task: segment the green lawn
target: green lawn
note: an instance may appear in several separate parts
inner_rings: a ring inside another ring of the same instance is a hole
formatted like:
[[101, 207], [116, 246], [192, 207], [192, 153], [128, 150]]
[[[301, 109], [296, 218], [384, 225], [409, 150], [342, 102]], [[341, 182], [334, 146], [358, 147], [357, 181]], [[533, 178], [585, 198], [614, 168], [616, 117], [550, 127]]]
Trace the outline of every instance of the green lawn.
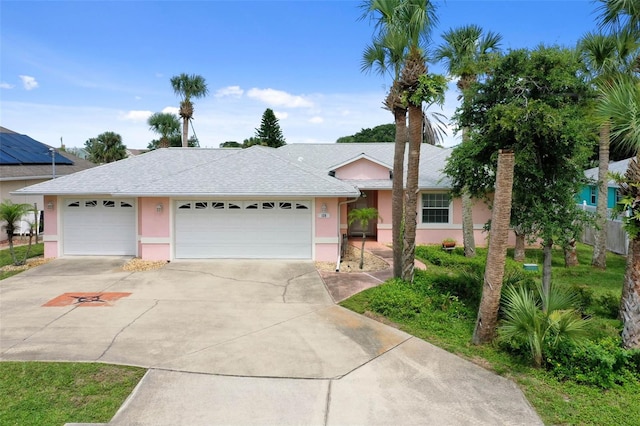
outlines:
[[[90, 363], [26, 362], [0, 362], [0, 424], [4, 426], [44, 426], [48, 425], [59, 426], [68, 423], [81, 423], [87, 422], [104, 423], [111, 419], [144, 374], [146, 370], [142, 368]], [[0, 250], [0, 267], [13, 263], [8, 249]], [[43, 255], [43, 243], [32, 245], [30, 257]], [[22, 271], [0, 272], [0, 280], [19, 273]], [[20, 246], [15, 248], [18, 256], [24, 256], [25, 246]]]
[[8, 362], [0, 362], [0, 424], [14, 426], [58, 426], [68, 423], [105, 423], [110, 420], [145, 373], [145, 369], [132, 367], [90, 363]]
[[[427, 271], [417, 273], [415, 283], [408, 284], [398, 280], [391, 280], [381, 286], [364, 291], [343, 302], [343, 306], [361, 313], [369, 312], [375, 316], [382, 316], [407, 332], [463, 357], [516, 382], [546, 424], [581, 425], [637, 425], [640, 418], [640, 405], [638, 401], [640, 382], [633, 378], [605, 389], [596, 386], [580, 384], [573, 380], [560, 380], [547, 370], [532, 368], [529, 359], [507, 350], [499, 344], [476, 346], [470, 343], [475, 323], [486, 250], [479, 249], [477, 259], [465, 259], [460, 248], [449, 254], [436, 247], [420, 247], [416, 253], [427, 266]], [[618, 339], [622, 324], [598, 306], [608, 300], [610, 305], [619, 302], [625, 266], [625, 258], [612, 254], [608, 255], [606, 272], [590, 267], [591, 250], [589, 246], [579, 245], [578, 254], [581, 266], [565, 270], [562, 251], [554, 251], [553, 284], [580, 289], [585, 303], [585, 311], [593, 317], [590, 336], [594, 341]], [[509, 260], [507, 269], [534, 281], [540, 279], [541, 272], [524, 273], [521, 265]], [[543, 264], [541, 250], [527, 250], [527, 263]], [[468, 289], [469, 280], [477, 282], [477, 288]]]
[[[9, 248], [0, 250], [0, 267], [13, 264], [13, 262]], [[30, 259], [32, 257], [42, 256], [44, 253], [44, 243], [32, 244], [32, 246], [29, 255]], [[18, 259], [23, 259], [27, 248], [26, 244], [20, 246], [14, 247], [16, 255]], [[22, 271], [7, 271], [1, 272], [0, 270], [0, 280], [7, 278]]]

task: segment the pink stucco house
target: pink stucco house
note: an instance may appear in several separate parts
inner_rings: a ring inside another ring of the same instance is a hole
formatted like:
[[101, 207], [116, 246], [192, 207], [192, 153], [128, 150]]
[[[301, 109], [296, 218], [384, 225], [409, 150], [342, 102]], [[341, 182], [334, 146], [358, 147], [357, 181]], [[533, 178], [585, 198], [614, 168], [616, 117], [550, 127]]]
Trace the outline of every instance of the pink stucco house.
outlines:
[[[45, 214], [45, 257], [71, 255], [132, 255], [151, 260], [164, 260], [206, 258], [274, 258], [337, 261], [342, 234], [362, 235], [357, 225], [347, 226], [348, 209], [363, 207], [376, 207], [382, 219], [364, 230], [368, 236], [384, 243], [391, 243], [391, 199], [393, 143], [353, 144], [290, 144], [277, 149], [257, 146], [244, 150], [236, 149], [167, 148], [154, 151], [21, 189], [16, 194], [39, 194], [44, 196]], [[448, 237], [462, 241], [461, 202], [449, 195], [447, 181], [440, 172], [451, 150], [424, 144], [422, 148], [417, 243], [438, 243]], [[474, 211], [476, 241], [481, 246], [484, 242], [483, 225], [490, 217], [490, 211], [483, 202], [477, 201]]]

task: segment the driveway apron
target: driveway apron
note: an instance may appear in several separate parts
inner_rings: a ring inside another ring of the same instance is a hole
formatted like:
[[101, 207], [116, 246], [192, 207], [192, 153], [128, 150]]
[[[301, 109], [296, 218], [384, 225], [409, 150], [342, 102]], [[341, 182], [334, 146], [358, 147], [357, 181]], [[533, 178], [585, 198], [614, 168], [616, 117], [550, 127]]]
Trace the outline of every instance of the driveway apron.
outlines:
[[61, 258], [0, 282], [0, 360], [80, 361], [135, 365], [150, 369], [109, 424], [118, 425], [307, 424], [542, 424], [518, 388], [511, 382], [407, 334], [335, 305], [311, 261], [175, 261], [155, 271], [128, 272], [121, 269], [127, 258]]

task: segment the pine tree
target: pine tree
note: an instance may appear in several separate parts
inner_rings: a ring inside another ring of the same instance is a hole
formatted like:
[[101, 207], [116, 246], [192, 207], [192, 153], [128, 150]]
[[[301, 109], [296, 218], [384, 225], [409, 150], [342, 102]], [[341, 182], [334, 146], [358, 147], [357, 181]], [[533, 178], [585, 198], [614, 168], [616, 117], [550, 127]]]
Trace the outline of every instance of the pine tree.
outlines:
[[283, 134], [277, 119], [272, 109], [267, 108], [263, 114], [260, 128], [256, 130], [256, 137], [262, 141], [261, 145], [277, 148], [286, 144]]

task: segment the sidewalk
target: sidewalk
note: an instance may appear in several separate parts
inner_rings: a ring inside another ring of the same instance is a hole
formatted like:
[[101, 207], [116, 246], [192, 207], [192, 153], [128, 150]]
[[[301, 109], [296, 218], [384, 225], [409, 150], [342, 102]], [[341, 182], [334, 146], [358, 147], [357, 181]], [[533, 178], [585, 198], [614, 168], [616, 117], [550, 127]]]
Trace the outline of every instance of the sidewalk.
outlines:
[[[336, 272], [318, 271], [335, 303], [338, 303], [366, 289], [377, 286], [393, 277], [393, 252], [392, 248], [376, 241], [365, 241], [365, 250], [382, 259], [389, 264], [389, 268], [380, 271], [372, 272]], [[415, 259], [415, 267], [421, 269], [426, 269], [426, 266], [421, 262]], [[354, 241], [350, 241], [349, 244], [354, 244], [359, 248], [361, 243]]]

